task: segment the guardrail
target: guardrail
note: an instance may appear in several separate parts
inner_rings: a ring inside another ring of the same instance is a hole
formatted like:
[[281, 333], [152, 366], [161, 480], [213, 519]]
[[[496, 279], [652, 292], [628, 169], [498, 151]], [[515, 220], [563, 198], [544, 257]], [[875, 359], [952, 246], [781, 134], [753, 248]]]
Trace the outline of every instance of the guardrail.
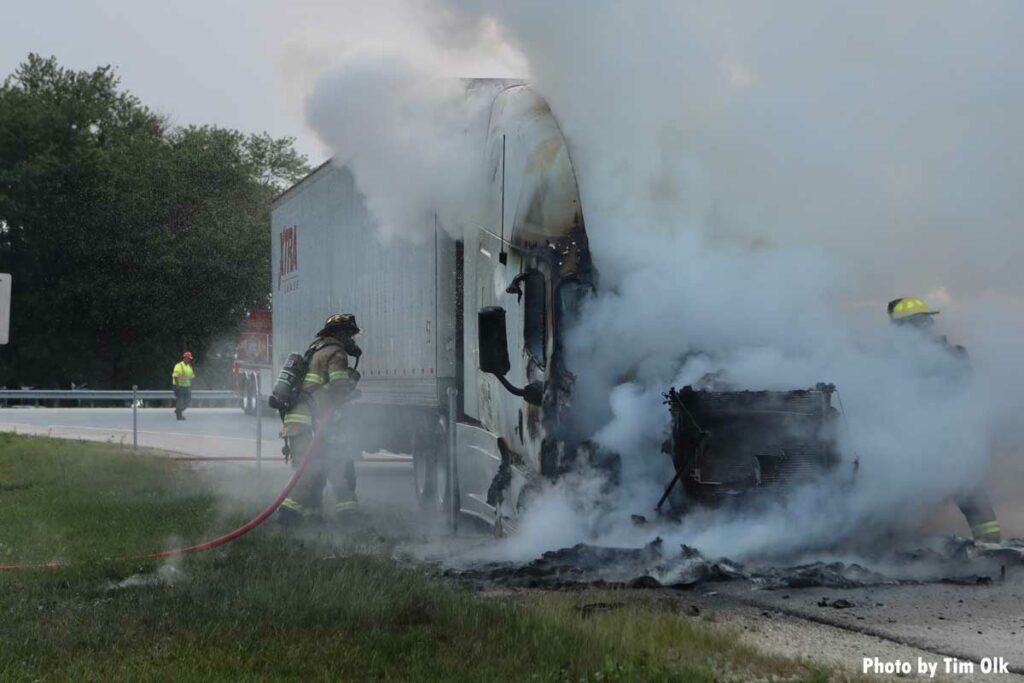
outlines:
[[[147, 400], [174, 400], [174, 393], [170, 390], [44, 390], [28, 389], [12, 390], [0, 389], [0, 400], [65, 400], [116, 401]], [[193, 390], [192, 395], [193, 400], [239, 400], [232, 390]]]

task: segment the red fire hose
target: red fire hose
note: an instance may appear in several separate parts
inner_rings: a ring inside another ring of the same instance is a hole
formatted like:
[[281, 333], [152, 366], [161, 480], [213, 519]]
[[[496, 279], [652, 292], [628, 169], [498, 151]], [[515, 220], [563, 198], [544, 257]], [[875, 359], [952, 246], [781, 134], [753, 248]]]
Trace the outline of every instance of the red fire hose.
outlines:
[[[321, 430], [316, 430], [306, 450], [285, 486], [274, 501], [249, 522], [226, 534], [208, 541], [191, 546], [166, 550], [154, 553], [114, 558], [120, 560], [132, 560], [155, 559], [201, 552], [226, 544], [244, 535], [260, 525], [274, 512], [291, 492], [311, 460], [314, 450], [321, 438]], [[11, 571], [27, 569], [48, 569], [61, 568], [69, 565], [59, 562], [13, 565], [0, 565], [0, 571]]]

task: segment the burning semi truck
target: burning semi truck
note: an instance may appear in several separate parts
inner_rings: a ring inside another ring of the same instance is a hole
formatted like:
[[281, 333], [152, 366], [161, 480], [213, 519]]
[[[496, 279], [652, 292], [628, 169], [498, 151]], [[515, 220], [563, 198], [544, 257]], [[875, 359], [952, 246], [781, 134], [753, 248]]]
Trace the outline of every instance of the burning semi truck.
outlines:
[[[272, 209], [273, 317], [273, 366], [278, 372], [289, 353], [304, 350], [328, 313], [354, 313], [362, 330], [361, 399], [346, 406], [347, 435], [364, 451], [386, 450], [414, 455], [415, 494], [424, 506], [450, 506], [500, 528], [514, 526], [537, 482], [558, 477], [577, 463], [585, 436], [573, 432], [573, 376], [564, 339], [597, 285], [575, 173], [566, 142], [547, 103], [526, 84], [484, 80], [468, 82], [468, 88], [491, 99], [483, 156], [490, 181], [484, 223], [446, 231], [435, 215], [424, 215], [415, 239], [382, 241], [350, 170], [327, 162], [280, 196]], [[833, 462], [835, 454], [828, 431], [830, 393], [820, 389], [789, 394], [763, 394], [745, 401], [688, 389], [668, 395], [675, 422], [669, 449], [686, 495], [747, 491]], [[448, 477], [448, 452], [454, 447], [455, 474]], [[761, 442], [763, 453], [755, 446], [759, 433], [773, 436]], [[731, 424], [741, 428], [730, 437]], [[695, 424], [681, 420], [688, 413]]]

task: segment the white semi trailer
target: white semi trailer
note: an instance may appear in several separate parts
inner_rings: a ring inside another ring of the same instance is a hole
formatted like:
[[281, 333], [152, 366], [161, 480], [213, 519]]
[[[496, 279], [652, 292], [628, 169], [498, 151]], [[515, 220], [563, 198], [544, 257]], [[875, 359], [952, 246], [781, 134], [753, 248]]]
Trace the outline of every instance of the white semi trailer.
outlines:
[[[489, 162], [488, 222], [464, 227], [462, 239], [455, 239], [430, 216], [424, 216], [423, 241], [382, 240], [348, 169], [327, 162], [280, 196], [273, 205], [272, 226], [274, 372], [278, 371], [290, 351], [303, 351], [330, 312], [353, 312], [361, 328], [361, 399], [347, 407], [349, 431], [358, 435], [360, 449], [412, 453], [415, 465], [417, 494], [425, 505], [447, 506], [452, 495], [460, 511], [499, 526], [514, 525], [533, 482], [566, 469], [577, 449], [570, 432], [572, 377], [566, 369], [562, 339], [571, 318], [592, 289], [594, 279], [575, 174], [566, 143], [546, 102], [526, 85], [491, 82], [493, 96], [483, 157]], [[449, 490], [445, 453], [454, 428], [458, 470], [454, 490]], [[457, 389], [457, 420], [449, 425], [447, 389]]]

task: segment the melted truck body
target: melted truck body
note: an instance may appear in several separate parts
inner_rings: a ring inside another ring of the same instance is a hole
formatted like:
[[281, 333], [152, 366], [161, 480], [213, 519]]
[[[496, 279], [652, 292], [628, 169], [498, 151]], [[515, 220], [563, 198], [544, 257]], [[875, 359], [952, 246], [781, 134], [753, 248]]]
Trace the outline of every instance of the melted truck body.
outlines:
[[840, 460], [836, 433], [838, 413], [832, 405], [833, 385], [820, 384], [811, 389], [788, 391], [725, 391], [697, 390], [690, 386], [671, 391], [665, 396], [672, 415], [672, 432], [665, 449], [671, 456], [684, 496], [675, 498], [674, 503], [718, 504], [725, 500], [760, 493], [783, 493], [794, 486], [814, 480], [836, 466]]

